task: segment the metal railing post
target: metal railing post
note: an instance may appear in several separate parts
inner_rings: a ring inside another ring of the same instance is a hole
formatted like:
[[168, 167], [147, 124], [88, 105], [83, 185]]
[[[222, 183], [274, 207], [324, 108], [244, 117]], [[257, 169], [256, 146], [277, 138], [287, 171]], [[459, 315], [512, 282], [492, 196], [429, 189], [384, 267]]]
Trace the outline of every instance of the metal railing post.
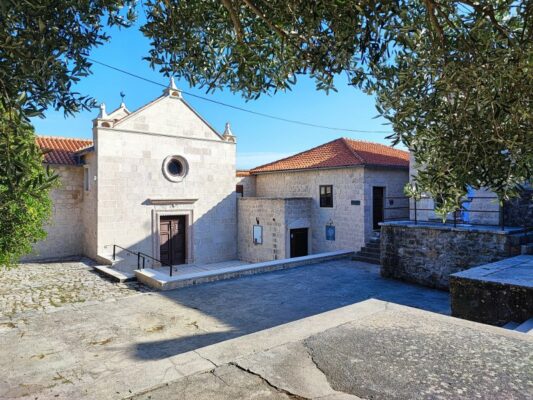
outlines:
[[169, 273], [172, 278], [173, 271], [173, 268], [171, 264], [169, 267], [170, 269], [170, 273]]
[[117, 260], [116, 259], [116, 246], [117, 245], [113, 244], [113, 261]]
[[145, 258], [143, 255], [142, 269], [145, 269]]
[[137, 269], [140, 269], [140, 259], [141, 255], [139, 251], [137, 254]]
[[504, 231], [505, 229], [505, 202], [506, 201], [502, 202], [502, 205], [500, 209], [501, 215], [501, 219], [500, 217], [501, 223], [501, 230]]

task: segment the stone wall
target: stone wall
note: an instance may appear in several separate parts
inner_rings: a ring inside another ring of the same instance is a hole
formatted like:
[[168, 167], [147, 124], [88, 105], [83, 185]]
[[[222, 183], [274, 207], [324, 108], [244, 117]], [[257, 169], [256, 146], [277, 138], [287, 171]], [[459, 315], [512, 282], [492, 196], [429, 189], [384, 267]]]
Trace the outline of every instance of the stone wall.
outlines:
[[256, 195], [256, 177], [252, 175], [247, 175], [249, 176], [237, 176], [236, 179], [236, 185], [242, 185], [243, 187], [243, 197], [255, 197]]
[[[385, 187], [386, 196], [401, 196], [403, 192], [403, 187], [408, 180], [408, 171], [403, 169], [377, 169], [357, 167], [353, 168], [325, 169], [259, 174], [256, 179], [256, 196], [261, 197], [306, 197], [311, 198], [312, 239], [311, 243], [314, 253], [342, 250], [351, 250], [358, 251], [370, 239], [372, 232], [372, 186], [381, 186]], [[319, 185], [333, 185], [333, 208], [320, 207], [319, 198]], [[333, 225], [335, 229], [335, 240], [326, 240], [325, 231], [327, 225]]]
[[[288, 199], [276, 198], [262, 198], [244, 197], [238, 199], [238, 253], [239, 259], [249, 262], [260, 262], [286, 258], [290, 258], [290, 242], [289, 233], [290, 229], [303, 228], [308, 228], [311, 235], [311, 199], [293, 198]], [[253, 225], [262, 225], [263, 233], [263, 244], [256, 244], [253, 240]], [[309, 250], [312, 254], [312, 244]]]
[[82, 255], [83, 253], [83, 227], [81, 215], [83, 200], [83, 168], [78, 166], [53, 166], [53, 170], [59, 176], [60, 186], [51, 191], [51, 197], [53, 204], [52, 214], [50, 222], [46, 226], [47, 238], [35, 244], [33, 253], [24, 257], [21, 261], [30, 261], [59, 259]]
[[476, 266], [499, 260], [520, 253], [520, 241], [508, 232], [480, 230], [473, 229], [407, 224], [395, 224], [391, 223], [382, 225], [381, 234], [381, 272], [382, 276], [405, 280], [418, 283], [427, 286], [447, 289], [449, 285], [449, 275]]
[[533, 317], [533, 285], [531, 281], [533, 274], [533, 256], [523, 256], [509, 258], [495, 263], [485, 265], [455, 274], [450, 277], [450, 291], [452, 315], [456, 317], [494, 325], [501, 325], [511, 322], [521, 323]]
[[[159, 217], [166, 215], [187, 215], [187, 239], [186, 261], [190, 263], [207, 263], [235, 259], [237, 255], [236, 233], [235, 156], [235, 143], [225, 141], [183, 101], [177, 97], [163, 96], [111, 126], [106, 128], [101, 120], [97, 120], [94, 136], [97, 155], [97, 213], [98, 217], [97, 242], [98, 255], [111, 254], [111, 246], [115, 244], [159, 258]], [[188, 173], [180, 182], [174, 182], [166, 178], [162, 171], [165, 158], [174, 155], [183, 157], [188, 162]]]
[[[365, 225], [364, 212], [365, 201], [364, 197], [365, 189], [363, 168], [348, 168], [344, 169], [315, 170], [292, 172], [269, 173], [257, 175], [257, 197], [280, 197], [284, 198], [297, 197], [308, 197], [312, 199], [311, 214], [313, 230], [311, 243], [315, 253], [339, 250], [359, 250], [365, 243], [364, 229]], [[319, 198], [319, 185], [333, 185], [333, 208], [320, 207]], [[327, 241], [325, 237], [325, 228], [328, 223], [335, 226], [336, 234], [335, 241]], [[360, 205], [352, 205], [351, 201], [358, 201]]]
[[533, 189], [529, 188], [524, 190], [523, 189], [521, 196], [506, 203], [504, 208], [505, 216], [505, 224], [511, 226], [522, 226], [533, 227]]
[[95, 152], [90, 152], [84, 156], [84, 165], [83, 167], [88, 175], [89, 186], [87, 191], [83, 187], [83, 198], [84, 200], [81, 209], [81, 217], [83, 229], [83, 254], [94, 259], [97, 259], [97, 182], [96, 178], [97, 168], [96, 164], [97, 158]]

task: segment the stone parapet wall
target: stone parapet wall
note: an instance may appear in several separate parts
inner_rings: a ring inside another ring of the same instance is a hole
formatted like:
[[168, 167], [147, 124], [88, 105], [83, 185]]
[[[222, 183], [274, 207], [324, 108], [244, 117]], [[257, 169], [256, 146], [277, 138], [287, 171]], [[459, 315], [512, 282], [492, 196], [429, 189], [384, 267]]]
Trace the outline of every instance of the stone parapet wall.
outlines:
[[459, 228], [407, 224], [384, 224], [381, 229], [381, 276], [405, 280], [436, 288], [447, 289], [449, 285], [450, 274], [468, 269], [472, 267], [500, 260], [520, 253], [520, 240], [507, 232]]
[[533, 317], [533, 256], [522, 255], [455, 274], [450, 277], [450, 288], [452, 315], [456, 317], [494, 325], [502, 325], [510, 322], [521, 323]]

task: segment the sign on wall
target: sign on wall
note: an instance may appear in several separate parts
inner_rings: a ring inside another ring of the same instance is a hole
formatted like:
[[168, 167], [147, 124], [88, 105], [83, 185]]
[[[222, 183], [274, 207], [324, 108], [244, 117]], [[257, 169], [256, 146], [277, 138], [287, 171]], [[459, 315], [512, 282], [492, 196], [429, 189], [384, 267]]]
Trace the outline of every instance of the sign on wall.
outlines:
[[335, 226], [331, 225], [326, 225], [325, 230], [326, 236], [326, 240], [331, 241], [335, 241]]
[[263, 242], [263, 227], [260, 225], [253, 225], [253, 243], [256, 244], [262, 244]]

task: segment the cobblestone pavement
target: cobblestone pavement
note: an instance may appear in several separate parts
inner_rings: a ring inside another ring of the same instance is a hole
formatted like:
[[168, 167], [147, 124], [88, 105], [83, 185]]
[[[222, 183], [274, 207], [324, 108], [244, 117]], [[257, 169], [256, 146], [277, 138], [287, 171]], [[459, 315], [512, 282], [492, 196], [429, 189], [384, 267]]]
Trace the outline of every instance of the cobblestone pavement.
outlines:
[[65, 306], [86, 303], [108, 301], [149, 291], [146, 287], [135, 282], [122, 284], [112, 282], [97, 274], [91, 267], [91, 261], [85, 259], [80, 261], [48, 263], [35, 263], [21, 264], [11, 269], [0, 269], [0, 320], [11, 319], [30, 312], [49, 312]]

